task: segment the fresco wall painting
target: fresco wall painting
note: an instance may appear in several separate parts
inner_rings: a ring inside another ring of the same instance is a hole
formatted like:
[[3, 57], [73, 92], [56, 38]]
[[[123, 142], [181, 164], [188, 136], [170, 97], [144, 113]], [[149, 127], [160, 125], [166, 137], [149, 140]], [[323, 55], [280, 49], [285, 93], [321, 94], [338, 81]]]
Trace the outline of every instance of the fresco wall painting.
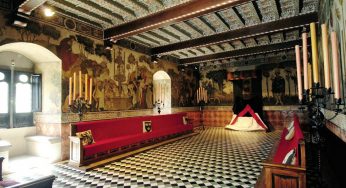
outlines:
[[[60, 28], [41, 23], [34, 22], [30, 22], [27, 28], [22, 29], [9, 26], [6, 25], [6, 20], [1, 13], [0, 30], [0, 44], [6, 44], [11, 42], [22, 41], [34, 43], [38, 44], [48, 49], [58, 56], [62, 61], [62, 76], [61, 80], [62, 86], [62, 112], [68, 112], [68, 95], [69, 79], [74, 73], [80, 71], [84, 74], [93, 79], [93, 98], [91, 107], [91, 111], [142, 109], [152, 108], [153, 104], [152, 100], [153, 78], [153, 74], [159, 70], [167, 72], [172, 79], [172, 107], [185, 106], [191, 106], [194, 92], [197, 87], [196, 73], [189, 69], [182, 71], [178, 71], [177, 64], [165, 60], [161, 60], [156, 64], [152, 63], [149, 56], [124, 48], [114, 45], [112, 51], [107, 51], [104, 46], [102, 41], [86, 37], [65, 29]], [[50, 93], [49, 97], [52, 101], [56, 102], [54, 98], [57, 93]]]

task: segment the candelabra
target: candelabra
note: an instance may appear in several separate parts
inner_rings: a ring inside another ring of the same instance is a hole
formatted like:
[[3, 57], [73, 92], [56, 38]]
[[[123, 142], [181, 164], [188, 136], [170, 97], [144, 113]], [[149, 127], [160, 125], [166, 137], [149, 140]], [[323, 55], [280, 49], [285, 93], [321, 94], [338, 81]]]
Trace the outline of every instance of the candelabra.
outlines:
[[72, 101], [72, 102], [69, 106], [69, 108], [70, 112], [77, 113], [79, 116], [79, 120], [82, 121], [83, 115], [87, 112], [91, 105], [88, 102], [84, 97], [81, 97], [77, 98], [78, 99]]
[[162, 100], [159, 100], [155, 101], [153, 105], [155, 109], [156, 107], [159, 114], [160, 114], [162, 109], [164, 108], [164, 102]]
[[[332, 104], [332, 97], [334, 93], [330, 88], [326, 88], [322, 87], [317, 83], [310, 89], [303, 91], [303, 100], [299, 101], [301, 106], [300, 107], [301, 112], [306, 108], [302, 105], [306, 105], [309, 118], [312, 124], [310, 131], [310, 139], [309, 141], [313, 144], [315, 149], [318, 165], [319, 182], [316, 182], [317, 184], [322, 185], [326, 182], [323, 181], [321, 170], [321, 150], [323, 150], [325, 144], [324, 143], [325, 139], [323, 137], [323, 130], [325, 127], [325, 121], [330, 120], [337, 116], [340, 112], [344, 111], [339, 106], [344, 105], [340, 99], [335, 99], [334, 104]], [[333, 110], [335, 111], [335, 115], [331, 118], [327, 120], [322, 112], [322, 108], [326, 108], [328, 103], [335, 107]]]
[[[331, 103], [331, 96], [335, 95], [331, 89], [331, 88], [326, 89], [328, 88], [321, 87], [318, 82], [310, 89], [304, 91], [303, 96], [303, 100], [299, 101], [300, 105], [301, 105], [299, 109], [302, 111], [306, 108], [302, 106], [306, 104], [309, 118], [313, 124], [311, 128], [312, 137], [312, 141], [315, 143], [319, 143], [320, 141], [320, 135], [319, 133], [321, 129], [325, 126], [325, 120], [327, 120], [320, 109], [327, 107], [328, 102], [332, 104], [330, 105], [336, 107], [332, 110], [335, 111], [335, 116], [331, 118], [333, 118], [341, 112], [344, 111], [339, 107], [344, 104], [341, 101], [341, 99], [337, 99], [336, 98], [335, 103]], [[327, 119], [330, 120], [332, 119]]]

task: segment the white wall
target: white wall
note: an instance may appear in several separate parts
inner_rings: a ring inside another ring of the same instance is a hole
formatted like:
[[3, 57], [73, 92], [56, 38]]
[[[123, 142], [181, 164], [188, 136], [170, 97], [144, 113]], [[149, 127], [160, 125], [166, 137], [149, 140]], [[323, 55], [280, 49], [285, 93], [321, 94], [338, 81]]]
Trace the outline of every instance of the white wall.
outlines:
[[0, 129], [0, 139], [5, 140], [11, 143], [13, 145], [12, 146], [9, 153], [10, 158], [15, 156], [22, 155], [27, 153], [27, 147], [25, 137], [27, 136], [31, 136], [36, 135], [36, 128], [35, 126], [33, 127], [16, 128], [10, 129]]

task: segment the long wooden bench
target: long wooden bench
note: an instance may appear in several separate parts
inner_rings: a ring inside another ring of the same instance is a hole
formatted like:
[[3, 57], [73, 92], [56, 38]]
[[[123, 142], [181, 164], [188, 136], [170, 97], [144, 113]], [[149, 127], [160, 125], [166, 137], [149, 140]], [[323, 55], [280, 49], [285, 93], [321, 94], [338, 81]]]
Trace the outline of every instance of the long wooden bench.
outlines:
[[[71, 124], [70, 149], [70, 164], [73, 165], [83, 166], [118, 154], [126, 152], [167, 139], [176, 137], [185, 134], [193, 132], [193, 125], [184, 123], [183, 118], [187, 113], [178, 113], [176, 114], [146, 116], [123, 118], [116, 118], [118, 119], [74, 123], [76, 124]], [[93, 136], [95, 143], [83, 146], [80, 138], [76, 136], [76, 132], [81, 132], [90, 130]], [[151, 132], [145, 132], [144, 122], [151, 122]]]
[[[306, 165], [305, 144], [304, 139], [302, 139], [303, 134], [300, 128], [299, 120], [297, 116], [294, 116], [294, 128], [295, 134], [291, 141], [284, 140], [288, 132], [287, 127], [283, 131], [280, 140], [274, 144], [273, 148], [267, 159], [262, 163], [263, 167], [261, 174], [256, 184], [256, 187], [261, 188], [278, 188], [282, 187], [289, 188], [306, 188]], [[285, 156], [292, 148], [296, 148], [296, 163], [293, 165], [286, 164], [282, 164], [282, 161]], [[301, 137], [298, 136], [301, 135]]]

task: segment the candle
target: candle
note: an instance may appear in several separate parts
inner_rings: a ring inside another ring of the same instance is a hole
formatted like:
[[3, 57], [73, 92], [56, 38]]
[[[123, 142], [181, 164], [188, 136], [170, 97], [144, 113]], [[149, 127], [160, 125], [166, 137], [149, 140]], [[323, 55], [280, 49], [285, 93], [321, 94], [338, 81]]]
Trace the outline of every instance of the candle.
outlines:
[[85, 74], [85, 89], [84, 87], [85, 91], [85, 99], [87, 102], [88, 94], [88, 76], [89, 75]]
[[296, 58], [297, 74], [298, 91], [298, 97], [300, 101], [303, 99], [302, 90], [302, 86], [301, 73], [301, 69], [300, 54], [300, 50], [299, 45], [296, 45], [295, 48]]
[[304, 89], [307, 90], [309, 89], [308, 80], [308, 55], [307, 38], [307, 33], [303, 33], [302, 35], [303, 51], [303, 67], [304, 83]]
[[93, 103], [92, 102], [92, 87], [93, 83], [92, 82], [92, 78], [90, 78], [90, 82], [89, 93], [90, 91], [89, 96], [89, 104]]
[[73, 77], [73, 100], [77, 99], [76, 98], [76, 72], [74, 72]]
[[72, 77], [70, 77], [69, 80], [69, 103], [67, 104], [71, 105], [72, 103]]
[[340, 84], [339, 71], [339, 67], [338, 50], [338, 46], [336, 32], [332, 32], [331, 35], [332, 52], [333, 66], [333, 71], [334, 75], [333, 79], [334, 85], [335, 99], [340, 99]]
[[329, 56], [328, 49], [329, 51], [328, 42], [328, 35], [326, 23], [321, 25], [322, 29], [322, 42], [323, 52], [324, 68], [325, 84], [325, 88], [329, 89], [331, 88], [330, 79], [330, 71]]
[[201, 87], [198, 88], [198, 94], [197, 92], [198, 96], [198, 102], [201, 101]]
[[318, 65], [318, 61], [317, 44], [316, 31], [316, 27], [315, 23], [310, 23], [311, 38], [312, 52], [312, 59], [313, 77], [313, 82], [316, 83], [314, 84], [319, 83], [319, 78]]
[[199, 87], [197, 90], [197, 102], [199, 102]]
[[309, 88], [312, 88], [312, 67], [310, 63], [308, 65], [308, 80]]
[[82, 75], [80, 70], [79, 73], [79, 97], [82, 97]]

